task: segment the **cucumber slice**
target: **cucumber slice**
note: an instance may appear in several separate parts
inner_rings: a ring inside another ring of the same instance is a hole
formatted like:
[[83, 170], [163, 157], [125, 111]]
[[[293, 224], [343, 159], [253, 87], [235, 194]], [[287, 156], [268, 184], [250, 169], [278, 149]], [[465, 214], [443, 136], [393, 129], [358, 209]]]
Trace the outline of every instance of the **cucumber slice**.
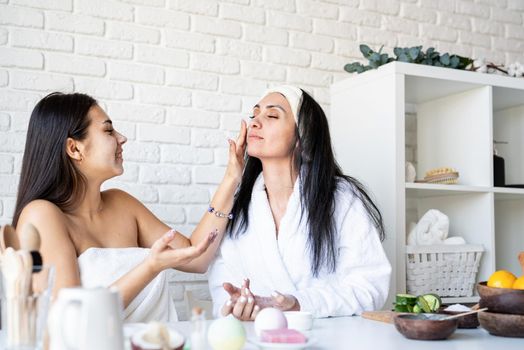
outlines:
[[397, 294], [396, 297], [396, 303], [394, 304], [401, 305], [410, 305], [412, 306], [416, 304], [417, 298], [416, 296], [408, 294]]
[[438, 295], [434, 294], [425, 294], [421, 296], [427, 303], [431, 311], [429, 312], [437, 312], [439, 308], [440, 308], [442, 304], [442, 300], [441, 299]]
[[397, 305], [399, 304], [395, 305], [394, 311], [397, 312], [401, 312], [405, 313], [409, 312], [408, 310], [408, 306], [406, 305]]

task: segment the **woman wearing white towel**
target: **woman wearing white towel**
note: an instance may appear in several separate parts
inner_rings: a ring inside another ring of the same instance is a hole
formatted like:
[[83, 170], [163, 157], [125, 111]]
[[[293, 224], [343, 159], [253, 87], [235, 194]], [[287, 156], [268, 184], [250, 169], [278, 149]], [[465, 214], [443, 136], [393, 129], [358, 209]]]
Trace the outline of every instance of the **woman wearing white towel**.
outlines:
[[[175, 321], [177, 317], [172, 299], [169, 295], [168, 282], [165, 270], [171, 268], [191, 272], [205, 272], [214, 256], [226, 226], [226, 220], [214, 215], [206, 214], [189, 239], [164, 224], [134, 197], [121, 190], [100, 191], [104, 181], [123, 173], [123, 145], [127, 139], [114, 129], [111, 120], [92, 97], [83, 94], [52, 93], [44, 98], [35, 106], [29, 123], [13, 224], [20, 231], [26, 223], [31, 223], [39, 230], [42, 242], [41, 249], [44, 262], [56, 266], [55, 294], [61, 288], [81, 285], [85, 287], [114, 286], [120, 290], [124, 302], [126, 322]], [[216, 212], [231, 210], [234, 192], [240, 179], [243, 163], [245, 128], [243, 123], [239, 148], [230, 140], [230, 160], [224, 178], [211, 202]]]
[[209, 283], [216, 316], [231, 314], [243, 320], [253, 320], [260, 308], [272, 306], [285, 310], [298, 310], [309, 311], [316, 317], [322, 317], [358, 314], [365, 310], [381, 308], [387, 296], [391, 268], [381, 244], [384, 234], [381, 214], [358, 181], [342, 173], [334, 158], [327, 121], [323, 110], [313, 98], [301, 89], [291, 86], [281, 86], [268, 91], [254, 107], [247, 135], [247, 156], [241, 184], [235, 198], [227, 233], [216, 259], [209, 272]]

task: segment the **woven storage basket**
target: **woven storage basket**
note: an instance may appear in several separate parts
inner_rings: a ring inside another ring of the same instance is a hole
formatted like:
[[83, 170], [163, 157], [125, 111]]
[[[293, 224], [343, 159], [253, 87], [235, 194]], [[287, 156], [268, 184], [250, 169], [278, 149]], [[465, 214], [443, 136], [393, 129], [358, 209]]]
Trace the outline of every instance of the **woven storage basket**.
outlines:
[[409, 294], [418, 295], [428, 293], [434, 293], [444, 297], [468, 297], [473, 295], [476, 278], [482, 254], [484, 250], [483, 245], [433, 245], [431, 246], [406, 246], [406, 257], [407, 291]]

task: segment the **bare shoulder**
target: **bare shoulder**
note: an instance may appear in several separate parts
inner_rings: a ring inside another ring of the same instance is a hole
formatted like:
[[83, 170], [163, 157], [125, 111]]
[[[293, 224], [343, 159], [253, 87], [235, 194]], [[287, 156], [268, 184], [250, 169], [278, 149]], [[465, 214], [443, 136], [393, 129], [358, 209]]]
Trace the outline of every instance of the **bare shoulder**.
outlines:
[[72, 243], [69, 233], [68, 220], [66, 216], [58, 206], [48, 200], [32, 200], [22, 211], [17, 226], [17, 231], [20, 232], [19, 230], [27, 223], [33, 224], [39, 231], [42, 239], [42, 243], [44, 246], [49, 242], [63, 246], [65, 245], [70, 246]]
[[103, 200], [107, 203], [119, 205], [123, 204], [132, 206], [141, 205], [140, 201], [130, 194], [122, 190], [118, 189], [109, 189], [102, 192], [102, 196]]
[[65, 215], [59, 207], [55, 204], [46, 200], [38, 199], [32, 201], [25, 206], [22, 211], [20, 216], [19, 223], [23, 222], [44, 221], [55, 220], [65, 223], [66, 219]]

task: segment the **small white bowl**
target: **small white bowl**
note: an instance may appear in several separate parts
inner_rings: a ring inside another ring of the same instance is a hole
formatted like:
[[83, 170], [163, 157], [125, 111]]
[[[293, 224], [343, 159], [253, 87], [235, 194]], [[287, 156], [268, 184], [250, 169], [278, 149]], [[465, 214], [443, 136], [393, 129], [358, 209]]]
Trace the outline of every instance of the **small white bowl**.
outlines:
[[290, 329], [294, 329], [300, 331], [307, 331], [311, 330], [313, 323], [313, 317], [310, 312], [300, 311], [288, 311], [283, 313], [287, 320], [289, 330]]

